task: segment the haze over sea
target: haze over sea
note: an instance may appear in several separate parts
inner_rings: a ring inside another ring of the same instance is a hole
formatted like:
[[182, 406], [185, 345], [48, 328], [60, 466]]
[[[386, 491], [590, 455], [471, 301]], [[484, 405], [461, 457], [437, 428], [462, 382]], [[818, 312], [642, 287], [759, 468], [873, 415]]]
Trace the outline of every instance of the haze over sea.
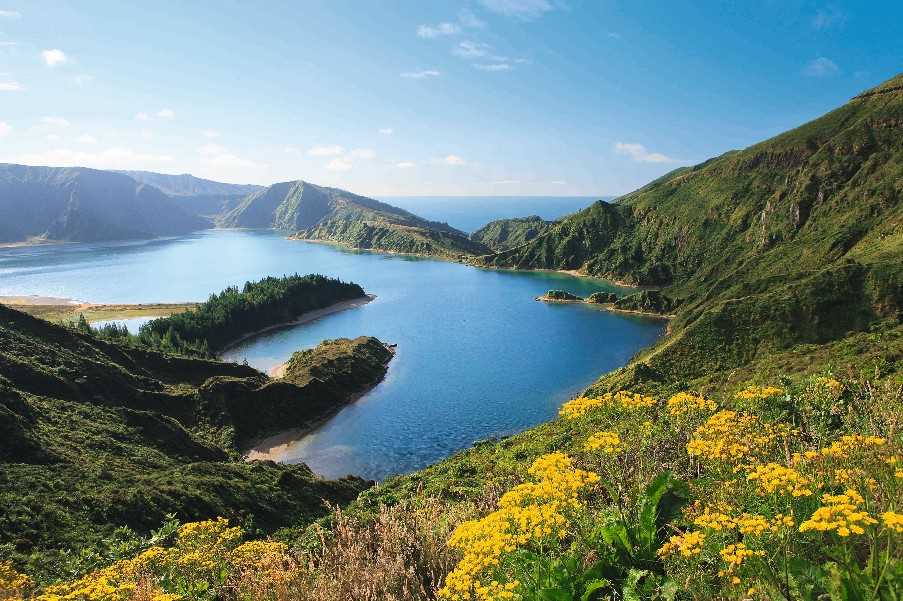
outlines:
[[[605, 282], [555, 273], [483, 270], [452, 262], [347, 250], [329, 245], [291, 241], [273, 231], [211, 230], [180, 238], [126, 243], [82, 244], [0, 249], [0, 295], [45, 295], [102, 303], [201, 301], [214, 292], [268, 275], [316, 272], [357, 282], [378, 298], [368, 305], [333, 314], [311, 323], [274, 330], [227, 352], [225, 359], [247, 362], [265, 371], [287, 360], [294, 351], [313, 347], [323, 339], [372, 335], [399, 346], [385, 381], [313, 432], [277, 451], [277, 460], [307, 463], [318, 473], [331, 477], [351, 473], [375, 479], [420, 468], [483, 439], [514, 433], [553, 417], [559, 405], [604, 373], [625, 363], [637, 350], [652, 343], [664, 331], [662, 320], [612, 313], [585, 305], [544, 304], [533, 299], [551, 288], [562, 288], [581, 295], [614, 288]], [[511, 198], [493, 207], [475, 199], [431, 199], [422, 204], [395, 202], [428, 217], [466, 229], [505, 205], [509, 216], [536, 213], [551, 219], [573, 209], [572, 200], [548, 199], [516, 203]]]

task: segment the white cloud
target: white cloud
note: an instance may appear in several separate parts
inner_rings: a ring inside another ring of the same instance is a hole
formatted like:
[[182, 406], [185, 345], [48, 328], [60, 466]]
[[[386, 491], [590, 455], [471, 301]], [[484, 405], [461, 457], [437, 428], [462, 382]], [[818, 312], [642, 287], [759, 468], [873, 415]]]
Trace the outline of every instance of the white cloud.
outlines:
[[350, 155], [355, 158], [366, 159], [372, 159], [376, 156], [376, 152], [374, 150], [365, 148], [359, 148], [351, 151]]
[[524, 20], [532, 20], [540, 17], [545, 13], [553, 9], [552, 5], [546, 0], [480, 0], [484, 7], [493, 12], [512, 17]]
[[17, 19], [21, 18], [21, 13], [17, 11], [4, 10], [0, 10], [0, 18]]
[[608, 32], [607, 37], [614, 39], [621, 39], [622, 37], [620, 33], [616, 32]]
[[408, 72], [404, 72], [400, 74], [401, 77], [415, 79], [421, 79], [429, 77], [436, 77], [440, 75], [440, 71], [432, 69], [423, 70]]
[[167, 108], [163, 108], [156, 113], [156, 117], [163, 119], [173, 119], [175, 116], [175, 112], [171, 109]]
[[173, 162], [173, 156], [142, 153], [126, 148], [112, 148], [97, 152], [78, 151], [61, 148], [38, 153], [31, 153], [20, 155], [17, 159], [18, 163], [37, 165], [68, 166], [84, 166], [102, 169], [144, 169], [157, 165], [164, 165]]
[[44, 138], [48, 141], [53, 142], [59, 141], [61, 138], [59, 135], [55, 134], [49, 134]]
[[465, 160], [461, 157], [453, 154], [449, 154], [442, 160], [445, 164], [453, 166], [461, 166], [466, 164]]
[[556, 185], [567, 185], [567, 182], [563, 180], [553, 180], [549, 183]]
[[347, 160], [343, 158], [336, 158], [329, 162], [326, 166], [327, 169], [335, 171], [339, 171], [348, 170], [352, 168], [352, 164]]
[[650, 152], [644, 145], [637, 143], [624, 143], [619, 141], [615, 145], [616, 153], [628, 156], [636, 162], [661, 163], [667, 163], [676, 162], [676, 160], [660, 153]]
[[50, 67], [54, 67], [66, 64], [69, 60], [66, 54], [60, 49], [48, 49], [42, 51], [41, 55], [46, 65]]
[[379, 133], [383, 135], [392, 135], [395, 131], [391, 128], [382, 128], [378, 130]]
[[492, 47], [485, 43], [466, 40], [461, 42], [451, 51], [456, 55], [465, 58], [474, 58], [483, 57], [491, 53]]
[[289, 154], [299, 154], [302, 152], [299, 148], [292, 146], [287, 146], [283, 148], [283, 152]]
[[500, 180], [492, 182], [493, 184], [498, 185], [512, 185], [519, 184], [520, 180], [507, 179], [505, 180]]
[[819, 9], [816, 13], [812, 20], [812, 26], [818, 30], [822, 30], [830, 28], [836, 25], [843, 25], [846, 21], [847, 17], [845, 13], [836, 7], [832, 7], [827, 9]]
[[213, 174], [229, 173], [231, 177], [237, 177], [236, 170], [248, 175], [244, 175], [240, 177], [252, 177], [259, 176], [261, 172], [265, 170], [267, 166], [252, 160], [237, 156], [222, 145], [211, 143], [198, 147], [198, 152], [201, 156], [201, 162]]
[[819, 57], [807, 63], [802, 72], [804, 76], [811, 77], [828, 77], [834, 75], [839, 72], [839, 68], [834, 62], [827, 58], [823, 57]]
[[154, 136], [154, 134], [152, 130], [148, 129], [142, 129], [139, 133], [142, 138], [146, 140], [151, 140]]
[[139, 112], [135, 115], [134, 119], [142, 121], [146, 121], [150, 120], [150, 116], [147, 113], [143, 112]]
[[7, 122], [0, 121], [0, 137], [3, 137], [7, 135], [11, 132], [12, 128]]
[[13, 41], [0, 41], [0, 47], [13, 47], [17, 46], [17, 42]]
[[495, 72], [508, 70], [512, 67], [506, 63], [494, 63], [492, 64], [477, 64], [473, 66], [476, 68], [485, 71]]
[[480, 19], [469, 9], [462, 9], [458, 14], [459, 21], [464, 27], [471, 28], [482, 28], [486, 26], [486, 22]]
[[0, 81], [0, 92], [15, 92], [22, 91], [26, 88], [18, 82], [14, 81]]
[[226, 168], [231, 169], [235, 168], [244, 169], [261, 169], [266, 166], [249, 159], [245, 159], [228, 152], [224, 152], [202, 159], [207, 166]]
[[345, 148], [339, 145], [328, 145], [324, 146], [319, 146], [313, 147], [308, 150], [308, 154], [311, 156], [335, 156], [344, 154]]
[[220, 137], [221, 133], [219, 131], [211, 129], [206, 129], [201, 132], [204, 137], [212, 139]]
[[40, 119], [41, 123], [48, 126], [62, 128], [66, 128], [70, 126], [70, 122], [64, 118], [57, 116], [45, 116]]
[[430, 39], [445, 36], [455, 35], [461, 32], [460, 28], [457, 24], [448, 22], [443, 22], [434, 26], [426, 25], [420, 25], [417, 29], [417, 37], [426, 38]]
[[77, 140], [79, 143], [86, 144], [97, 144], [97, 139], [90, 135], [85, 134], [78, 137]]
[[415, 167], [417, 165], [413, 162], [409, 161], [403, 161], [396, 163], [396, 168], [406, 169]]

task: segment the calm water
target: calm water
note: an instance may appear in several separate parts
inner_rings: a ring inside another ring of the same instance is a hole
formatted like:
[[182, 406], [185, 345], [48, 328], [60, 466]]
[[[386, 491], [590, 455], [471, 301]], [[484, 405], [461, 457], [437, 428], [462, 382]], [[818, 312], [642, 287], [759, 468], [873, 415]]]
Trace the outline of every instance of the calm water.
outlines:
[[609, 200], [613, 197], [557, 197], [489, 196], [485, 197], [471, 196], [424, 196], [420, 197], [384, 197], [379, 199], [412, 212], [426, 219], [446, 222], [450, 225], [467, 233], [471, 233], [489, 222], [497, 219], [537, 215], [547, 220], [554, 220], [587, 207], [599, 199]]
[[317, 272], [357, 282], [378, 297], [374, 302], [306, 324], [272, 332], [231, 351], [227, 357], [266, 370], [285, 361], [296, 350], [315, 346], [321, 339], [372, 335], [399, 346], [385, 381], [359, 401], [347, 407], [319, 429], [284, 449], [282, 460], [306, 462], [317, 472], [330, 477], [352, 473], [376, 479], [422, 467], [484, 438], [512, 433], [553, 417], [559, 405], [602, 373], [625, 363], [637, 350], [652, 343], [664, 329], [661, 321], [609, 313], [586, 306], [543, 304], [532, 299], [550, 288], [563, 288], [579, 294], [610, 288], [605, 283], [553, 273], [517, 273], [476, 269], [454, 263], [341, 250], [327, 245], [289, 241], [270, 231], [209, 231], [182, 238], [134, 243], [68, 245], [0, 250], [0, 295], [35, 294], [104, 303], [199, 301], [227, 286], [268, 275]]

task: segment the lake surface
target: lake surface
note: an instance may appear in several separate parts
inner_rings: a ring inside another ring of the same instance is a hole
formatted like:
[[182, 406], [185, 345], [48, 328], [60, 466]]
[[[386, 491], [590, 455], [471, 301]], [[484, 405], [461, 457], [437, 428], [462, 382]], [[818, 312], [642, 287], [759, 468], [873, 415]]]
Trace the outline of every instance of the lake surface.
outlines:
[[42, 295], [105, 303], [204, 301], [210, 293], [268, 275], [320, 273], [359, 283], [377, 299], [364, 306], [329, 315], [317, 321], [270, 332], [228, 352], [227, 358], [267, 370], [287, 360], [294, 351], [315, 346], [321, 339], [372, 335], [399, 346], [384, 382], [310, 434], [281, 449], [280, 460], [307, 462], [315, 472], [331, 477], [352, 473], [376, 479], [417, 469], [486, 438], [514, 433], [555, 416], [559, 405], [607, 371], [624, 364], [638, 350], [653, 343], [665, 327], [661, 320], [611, 313], [584, 305], [544, 304], [533, 299], [551, 288], [562, 288], [581, 295], [613, 288], [604, 282], [553, 273], [519, 273], [478, 269], [450, 262], [343, 250], [329, 245], [289, 241], [278, 233], [262, 231], [212, 230], [181, 238], [127, 243], [86, 244], [0, 249], [0, 295]]

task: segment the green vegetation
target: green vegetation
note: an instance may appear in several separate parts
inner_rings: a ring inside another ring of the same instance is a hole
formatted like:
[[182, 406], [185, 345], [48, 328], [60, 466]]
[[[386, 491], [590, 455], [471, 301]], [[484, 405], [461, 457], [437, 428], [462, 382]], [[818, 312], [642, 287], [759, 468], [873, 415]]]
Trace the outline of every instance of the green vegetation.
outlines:
[[535, 215], [524, 218], [502, 219], [491, 222], [471, 234], [470, 239], [495, 252], [506, 250], [521, 246], [548, 230], [554, 222], [544, 220], [540, 217]]
[[[173, 352], [204, 354], [219, 352], [238, 339], [266, 328], [291, 322], [307, 312], [327, 307], [338, 302], [365, 297], [365, 293], [359, 285], [319, 275], [296, 275], [265, 278], [256, 282], [247, 282], [241, 290], [233, 286], [217, 294], [213, 294], [195, 309], [154, 320], [142, 326], [136, 338], [140, 344]], [[122, 332], [112, 327], [100, 332], [104, 336], [121, 336]]]
[[[306, 361], [311, 365], [342, 365], [333, 380], [324, 378], [322, 369], [304, 385], [272, 380], [249, 367], [164, 354], [142, 348], [110, 343], [71, 329], [54, 325], [0, 305], [0, 555], [13, 558], [39, 579], [64, 577], [103, 563], [110, 555], [119, 526], [145, 533], [162, 523], [169, 513], [188, 520], [224, 515], [261, 532], [306, 521], [327, 511], [321, 500], [346, 504], [368, 483], [354, 477], [330, 482], [314, 476], [306, 467], [241, 462], [240, 452], [250, 441], [278, 430], [309, 424], [323, 417], [360, 390], [361, 380], [342, 379], [354, 366], [342, 362], [333, 346], [321, 363], [312, 352]], [[372, 342], [355, 346], [350, 352], [373, 374]]]
[[676, 308], [676, 303], [670, 298], [661, 292], [654, 290], [644, 290], [639, 292], [619, 298], [615, 298], [612, 302], [615, 309], [626, 311], [634, 311], [643, 313], [666, 314], [672, 314]]
[[596, 304], [600, 304], [613, 303], [618, 300], [618, 296], [616, 294], [609, 292], [594, 292], [586, 298], [586, 302]]
[[569, 292], [562, 290], [555, 289], [547, 291], [541, 298], [542, 300], [563, 301], [569, 301], [574, 302], [583, 300], [582, 298]]
[[353, 339], [324, 340], [317, 348], [294, 353], [286, 364], [283, 379], [303, 387], [316, 379], [338, 388], [346, 394], [367, 390], [383, 379], [393, 354], [391, 349], [374, 337], [363, 336]]

